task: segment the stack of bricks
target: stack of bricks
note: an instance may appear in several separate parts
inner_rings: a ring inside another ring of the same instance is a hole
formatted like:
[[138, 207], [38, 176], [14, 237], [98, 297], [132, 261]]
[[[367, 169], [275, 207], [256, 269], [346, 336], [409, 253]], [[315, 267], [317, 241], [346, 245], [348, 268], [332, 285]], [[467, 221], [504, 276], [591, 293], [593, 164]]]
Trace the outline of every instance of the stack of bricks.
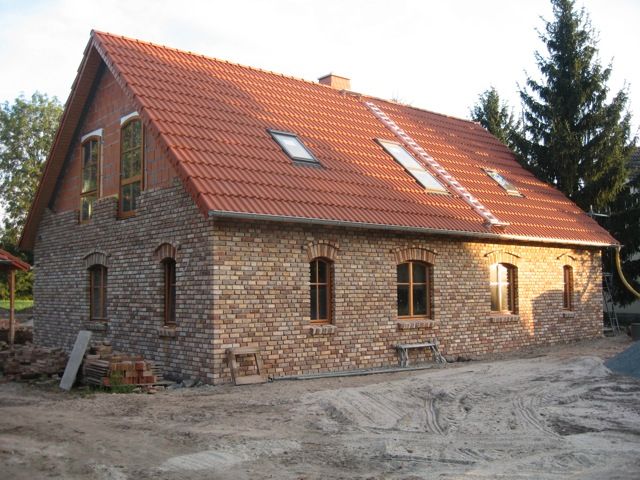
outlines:
[[110, 345], [100, 344], [102, 345], [93, 346], [85, 357], [83, 365], [83, 379], [86, 384], [109, 387], [124, 385], [152, 385], [158, 383], [158, 378], [153, 363], [138, 355], [131, 355], [113, 351]]
[[67, 363], [68, 355], [61, 349], [51, 349], [40, 347], [28, 343], [23, 345], [15, 345], [0, 352], [0, 368], [4, 375], [3, 380], [8, 381], [24, 379], [33, 379], [44, 375], [49, 376], [63, 373]]

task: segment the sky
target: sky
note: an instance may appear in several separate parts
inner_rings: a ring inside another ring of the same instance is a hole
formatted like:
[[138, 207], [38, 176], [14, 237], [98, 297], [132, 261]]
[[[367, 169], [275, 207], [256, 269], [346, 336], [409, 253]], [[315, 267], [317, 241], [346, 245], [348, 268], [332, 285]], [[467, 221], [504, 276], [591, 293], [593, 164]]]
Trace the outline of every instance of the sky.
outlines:
[[[545, 50], [537, 32], [552, 15], [549, 0], [314, 0], [226, 0], [222, 1], [162, 0], [0, 0], [0, 102], [11, 101], [22, 92], [29, 97], [36, 90], [66, 101], [91, 30], [95, 29], [132, 37], [313, 81], [330, 72], [351, 78], [352, 90], [381, 98], [393, 99], [432, 111], [467, 118], [480, 93], [493, 85], [518, 115], [521, 107], [517, 89], [523, 85], [528, 75], [539, 78], [533, 52]], [[638, 50], [640, 43], [640, 0], [576, 0], [577, 5], [586, 9], [598, 34], [601, 63], [614, 65], [609, 87], [613, 93], [628, 85], [634, 134], [640, 124], [640, 64]]]

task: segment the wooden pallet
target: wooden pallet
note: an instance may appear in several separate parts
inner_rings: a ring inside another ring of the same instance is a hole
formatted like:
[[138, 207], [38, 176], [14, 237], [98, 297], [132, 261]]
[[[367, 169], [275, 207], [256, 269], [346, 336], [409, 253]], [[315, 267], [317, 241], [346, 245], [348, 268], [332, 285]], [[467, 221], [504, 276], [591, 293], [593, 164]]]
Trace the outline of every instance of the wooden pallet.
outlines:
[[[259, 348], [255, 347], [239, 347], [235, 348], [230, 348], [226, 350], [228, 364], [231, 370], [232, 379], [236, 385], [241, 385], [262, 383], [266, 383], [268, 379], [264, 372], [264, 366], [260, 355]], [[254, 356], [257, 373], [253, 375], [239, 376], [239, 366], [237, 358], [239, 356], [248, 356], [250, 355]]]

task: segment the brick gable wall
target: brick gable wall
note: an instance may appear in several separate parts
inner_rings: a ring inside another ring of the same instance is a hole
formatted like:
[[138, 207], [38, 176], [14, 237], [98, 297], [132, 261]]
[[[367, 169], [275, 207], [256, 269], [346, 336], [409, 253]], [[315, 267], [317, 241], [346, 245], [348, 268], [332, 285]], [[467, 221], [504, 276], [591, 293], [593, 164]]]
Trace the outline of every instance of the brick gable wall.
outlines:
[[[100, 172], [100, 196], [104, 197], [119, 194], [120, 148], [120, 119], [136, 110], [134, 105], [122, 90], [109, 71], [105, 69], [101, 75], [77, 136], [71, 147], [69, 156], [64, 166], [54, 199], [52, 209], [57, 212], [75, 210], [79, 209], [81, 181], [81, 137], [98, 129], [103, 129]], [[156, 139], [146, 128], [144, 141], [145, 173], [144, 183], [146, 189], [166, 188], [171, 186], [176, 174], [165, 153], [158, 148]]]
[[[55, 214], [47, 210], [40, 225], [35, 248], [34, 327], [35, 340], [38, 344], [71, 348], [79, 329], [93, 329], [94, 340], [109, 339], [117, 350], [141, 354], [156, 361], [168, 374], [205, 379], [213, 374], [212, 355], [212, 268], [211, 223], [201, 215], [182, 187], [176, 182], [175, 187], [143, 191], [137, 215], [126, 219], [117, 219], [117, 203], [114, 197], [103, 198], [97, 203], [94, 215], [87, 224], [78, 224], [76, 211]], [[160, 248], [164, 243], [175, 247], [177, 283], [176, 329], [163, 328], [163, 271], [158, 253], [168, 248]], [[107, 298], [108, 323], [89, 321], [89, 263], [106, 263], [108, 275]]]

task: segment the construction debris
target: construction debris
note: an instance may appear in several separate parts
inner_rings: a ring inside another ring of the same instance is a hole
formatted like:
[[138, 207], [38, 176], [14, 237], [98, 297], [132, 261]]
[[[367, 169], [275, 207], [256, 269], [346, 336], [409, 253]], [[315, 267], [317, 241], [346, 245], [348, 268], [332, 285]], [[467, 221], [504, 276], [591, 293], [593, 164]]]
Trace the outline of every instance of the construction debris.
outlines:
[[64, 370], [68, 359], [68, 354], [63, 350], [58, 348], [54, 349], [41, 347], [37, 347], [30, 343], [22, 345], [14, 345], [10, 347], [4, 342], [0, 342], [0, 369], [4, 373], [3, 381], [7, 381], [37, 378], [44, 375], [49, 376], [61, 374]]
[[85, 355], [82, 371], [84, 384], [107, 387], [116, 387], [126, 385], [142, 386], [147, 385], [155, 385], [161, 383], [160, 376], [153, 362], [146, 360], [141, 355], [131, 355], [113, 351], [111, 345], [107, 342], [90, 347], [89, 353]]

